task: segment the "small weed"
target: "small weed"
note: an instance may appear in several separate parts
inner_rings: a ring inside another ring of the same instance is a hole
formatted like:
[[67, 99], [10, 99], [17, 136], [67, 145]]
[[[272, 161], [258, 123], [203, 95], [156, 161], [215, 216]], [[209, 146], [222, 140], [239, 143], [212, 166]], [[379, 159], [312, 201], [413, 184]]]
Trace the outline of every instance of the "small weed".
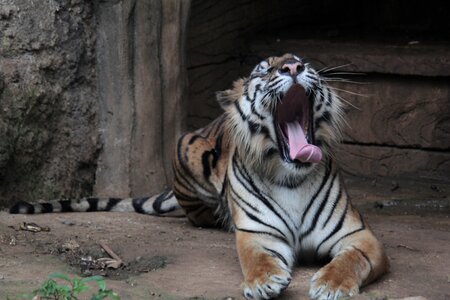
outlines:
[[[30, 294], [25, 295], [21, 295], [24, 299], [41, 300], [78, 300], [80, 296], [91, 288], [87, 283], [93, 282], [97, 283], [99, 289], [95, 294], [91, 295], [90, 300], [98, 300], [105, 299], [120, 300], [118, 294], [106, 288], [106, 284], [104, 278], [101, 276], [95, 276], [84, 278], [73, 278], [61, 273], [56, 273], [49, 275], [49, 279], [42, 284], [43, 285]], [[87, 295], [83, 296], [85, 300]]]

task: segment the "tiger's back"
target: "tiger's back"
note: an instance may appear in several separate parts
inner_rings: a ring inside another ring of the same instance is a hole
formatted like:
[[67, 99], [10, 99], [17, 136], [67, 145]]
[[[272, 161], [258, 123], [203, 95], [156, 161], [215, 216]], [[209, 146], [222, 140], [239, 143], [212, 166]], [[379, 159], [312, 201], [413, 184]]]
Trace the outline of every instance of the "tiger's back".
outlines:
[[183, 209], [188, 219], [196, 226], [209, 227], [213, 227], [218, 225], [220, 219], [225, 227], [228, 225], [229, 217], [228, 209], [223, 195], [226, 175], [230, 153], [232, 149], [228, 132], [225, 128], [226, 116], [222, 115], [205, 127], [194, 132], [185, 134], [179, 139], [175, 153], [173, 162], [174, 178], [173, 191], [180, 205]]

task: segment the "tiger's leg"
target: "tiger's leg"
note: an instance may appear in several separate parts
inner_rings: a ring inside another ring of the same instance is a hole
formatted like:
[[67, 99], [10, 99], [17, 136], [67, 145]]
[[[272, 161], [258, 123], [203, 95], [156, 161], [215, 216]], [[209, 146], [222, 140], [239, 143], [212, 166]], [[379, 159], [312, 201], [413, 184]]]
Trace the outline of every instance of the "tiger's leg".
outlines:
[[269, 299], [277, 296], [287, 287], [291, 280], [291, 272], [294, 261], [294, 257], [292, 249], [287, 243], [269, 235], [253, 233], [236, 229], [236, 241], [238, 253], [242, 271], [244, 276], [244, 295], [246, 299]]
[[311, 280], [310, 295], [311, 299], [339, 299], [345, 296], [352, 296], [359, 293], [359, 287], [369, 283], [388, 271], [389, 267], [389, 263], [381, 244], [367, 227], [366, 229], [356, 232], [341, 239], [335, 247], [335, 255], [331, 262], [322, 268], [315, 274]]
[[189, 186], [191, 183], [181, 177], [178, 170], [175, 170], [174, 193], [178, 203], [184, 211], [188, 219], [194, 226], [201, 227], [216, 227], [217, 222], [215, 217], [213, 208], [206, 205], [202, 200], [198, 198], [192, 187]]
[[202, 201], [198, 200], [188, 200], [184, 198], [180, 197], [179, 199], [177, 196], [178, 202], [185, 212], [188, 219], [194, 226], [207, 228], [210, 227], [218, 227], [217, 222], [214, 213], [213, 209], [205, 205]]

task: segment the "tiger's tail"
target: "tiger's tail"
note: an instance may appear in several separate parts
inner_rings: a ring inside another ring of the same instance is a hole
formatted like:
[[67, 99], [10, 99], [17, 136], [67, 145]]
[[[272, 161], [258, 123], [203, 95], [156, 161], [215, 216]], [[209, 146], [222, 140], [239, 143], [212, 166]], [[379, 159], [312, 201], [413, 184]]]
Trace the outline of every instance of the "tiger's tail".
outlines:
[[9, 211], [12, 214], [33, 214], [59, 212], [88, 212], [101, 211], [124, 212], [135, 212], [143, 214], [158, 215], [162, 215], [174, 212], [182, 211], [172, 191], [169, 188], [161, 193], [150, 197], [132, 198], [104, 198], [90, 197], [73, 200], [52, 200], [47, 202], [35, 203], [30, 203], [21, 201], [12, 206]]

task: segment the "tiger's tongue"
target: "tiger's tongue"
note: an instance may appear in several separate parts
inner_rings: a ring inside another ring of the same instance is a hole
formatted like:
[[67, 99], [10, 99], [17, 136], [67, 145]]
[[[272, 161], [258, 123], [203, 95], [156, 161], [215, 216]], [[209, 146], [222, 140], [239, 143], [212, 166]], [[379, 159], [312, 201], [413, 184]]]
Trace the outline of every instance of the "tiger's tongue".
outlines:
[[303, 128], [301, 126], [297, 121], [290, 122], [286, 123], [285, 122], [287, 134], [289, 146], [290, 158], [293, 160], [297, 159], [302, 162], [320, 163], [322, 157], [322, 150], [314, 145], [308, 143], [305, 137]]

